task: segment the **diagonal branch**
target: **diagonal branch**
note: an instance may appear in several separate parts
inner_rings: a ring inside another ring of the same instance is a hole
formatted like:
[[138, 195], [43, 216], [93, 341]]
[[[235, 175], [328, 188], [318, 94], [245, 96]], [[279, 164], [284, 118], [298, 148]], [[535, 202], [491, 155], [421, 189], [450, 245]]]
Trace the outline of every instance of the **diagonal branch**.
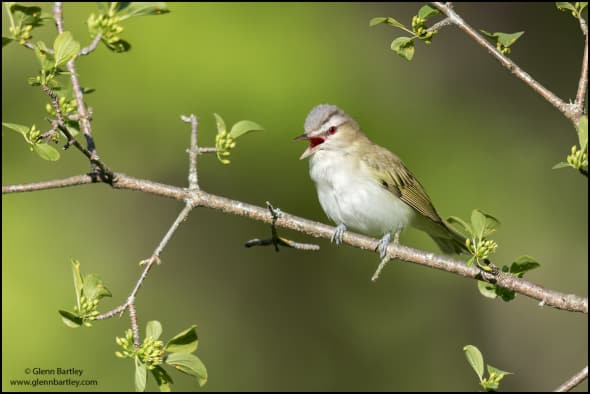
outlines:
[[[585, 36], [585, 43], [581, 72], [575, 104], [577, 106], [579, 111], [583, 112], [584, 108], [586, 93], [587, 95], [588, 81], [588, 32], [586, 27]], [[580, 19], [582, 22], [583, 20], [581, 17]]]
[[[561, 112], [577, 126], [579, 118], [583, 114], [583, 110], [576, 105], [567, 103], [537, 81], [529, 74], [522, 69], [514, 62], [500, 52], [487, 40], [468, 24], [451, 8], [449, 4], [440, 2], [431, 3], [444, 14], [455, 25], [462, 30], [478, 44], [484, 48], [495, 58], [500, 62], [500, 64], [521, 80]], [[587, 64], [587, 57], [585, 61]]]
[[[392, 258], [405, 261], [456, 274], [464, 277], [492, 282], [499, 286], [539, 301], [541, 305], [545, 305], [564, 310], [577, 312], [588, 313], [588, 299], [572, 294], [568, 294], [548, 289], [528, 281], [501, 272], [495, 276], [484, 272], [473, 266], [469, 267], [462, 261], [400, 245], [396, 246], [390, 245], [387, 250], [387, 255]], [[204, 207], [220, 211], [224, 213], [244, 217], [249, 219], [272, 224], [273, 218], [268, 209], [198, 190], [192, 191], [179, 187], [136, 178], [120, 173], [116, 173], [112, 186], [116, 189], [134, 190], [189, 202], [194, 206]], [[289, 214], [284, 213], [276, 221], [276, 226], [289, 229], [306, 234], [312, 237], [330, 239], [335, 231], [334, 227]], [[361, 249], [374, 251], [380, 240], [346, 231], [343, 238], [344, 243]], [[10, 193], [35, 190], [32, 186], [25, 185], [12, 185], [1, 188], [3, 193]], [[64, 180], [55, 182], [55, 187], [64, 187]], [[47, 182], [35, 185], [47, 186]], [[36, 190], [47, 189], [49, 187], [40, 187]], [[78, 183], [70, 182], [72, 186]], [[89, 178], [86, 183], [91, 183]]]
[[556, 392], [567, 392], [573, 389], [582, 382], [588, 378], [588, 366], [584, 367], [584, 368], [554, 390]]
[[[67, 63], [66, 66], [69, 72], [72, 85], [72, 89], [77, 105], [78, 119], [80, 127], [86, 140], [86, 145], [87, 149], [90, 153], [90, 158], [92, 165], [92, 170], [96, 171], [97, 161], [100, 161], [92, 134], [92, 129], [90, 123], [90, 117], [83, 98], [83, 91], [81, 87], [75, 65], [76, 57]], [[62, 2], [55, 2], [53, 9], [53, 13], [58, 32], [58, 33], [62, 33], [64, 29]], [[104, 167], [100, 169], [104, 171]], [[106, 176], [110, 176], [107, 172]]]

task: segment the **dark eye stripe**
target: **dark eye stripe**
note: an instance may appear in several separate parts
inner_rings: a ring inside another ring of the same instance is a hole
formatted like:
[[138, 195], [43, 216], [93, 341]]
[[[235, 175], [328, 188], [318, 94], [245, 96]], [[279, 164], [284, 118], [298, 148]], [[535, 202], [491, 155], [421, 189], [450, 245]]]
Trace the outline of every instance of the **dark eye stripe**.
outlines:
[[337, 109], [329, 113], [329, 114], [325, 119], [320, 125], [320, 128], [326, 124], [333, 116], [340, 113], [341, 111]]

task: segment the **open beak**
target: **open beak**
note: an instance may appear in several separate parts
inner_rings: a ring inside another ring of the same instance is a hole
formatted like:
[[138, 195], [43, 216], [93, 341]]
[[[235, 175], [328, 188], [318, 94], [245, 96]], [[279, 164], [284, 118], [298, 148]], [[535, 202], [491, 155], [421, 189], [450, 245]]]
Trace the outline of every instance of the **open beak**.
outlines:
[[299, 159], [302, 160], [310, 156], [316, 151], [316, 147], [322, 143], [323, 143], [325, 139], [320, 137], [310, 137], [306, 134], [304, 133], [294, 138], [295, 141], [304, 140], [308, 140], [310, 143], [309, 147], [303, 152]]

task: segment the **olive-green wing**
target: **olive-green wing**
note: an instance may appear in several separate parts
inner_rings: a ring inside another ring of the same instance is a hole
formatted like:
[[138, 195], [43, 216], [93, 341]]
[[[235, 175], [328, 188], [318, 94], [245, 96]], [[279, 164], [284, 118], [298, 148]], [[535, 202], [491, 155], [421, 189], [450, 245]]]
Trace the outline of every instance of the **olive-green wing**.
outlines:
[[438, 224], [443, 222], [433, 206], [429, 197], [425, 192], [423, 187], [407, 168], [399, 158], [389, 151], [375, 144], [370, 154], [366, 153], [361, 156], [362, 161], [374, 175], [383, 186], [419, 213], [429, 218]]

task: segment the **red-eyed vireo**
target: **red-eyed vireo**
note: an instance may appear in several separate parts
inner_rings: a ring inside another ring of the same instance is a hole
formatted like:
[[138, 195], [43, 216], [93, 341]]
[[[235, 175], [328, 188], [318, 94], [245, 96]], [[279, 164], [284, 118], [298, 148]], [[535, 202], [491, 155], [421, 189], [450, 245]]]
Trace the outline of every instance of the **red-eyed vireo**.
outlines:
[[316, 186], [320, 204], [327, 216], [338, 225], [331, 241], [341, 244], [344, 231], [348, 228], [370, 236], [382, 237], [378, 248], [383, 259], [393, 233], [396, 244], [400, 231], [410, 225], [428, 233], [444, 253], [460, 253], [466, 250], [465, 237], [454, 230], [440, 217], [422, 186], [397, 156], [388, 150], [372, 142], [361, 130], [357, 122], [335, 105], [321, 104], [312, 109], [306, 119], [304, 127], [305, 133], [295, 138], [308, 140], [310, 144], [299, 159], [310, 158], [310, 175]]

